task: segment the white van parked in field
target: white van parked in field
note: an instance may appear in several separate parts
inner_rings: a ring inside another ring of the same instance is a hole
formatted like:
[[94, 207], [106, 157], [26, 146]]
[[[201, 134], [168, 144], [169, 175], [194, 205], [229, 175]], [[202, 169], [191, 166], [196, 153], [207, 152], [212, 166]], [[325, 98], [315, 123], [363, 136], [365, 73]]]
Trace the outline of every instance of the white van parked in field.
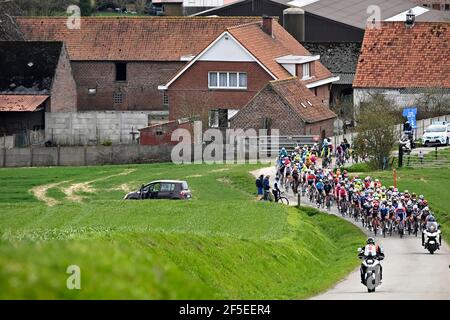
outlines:
[[422, 138], [422, 142], [424, 146], [429, 146], [427, 145], [435, 144], [448, 145], [450, 141], [450, 124], [446, 122], [437, 122], [439, 123], [434, 123], [427, 127]]

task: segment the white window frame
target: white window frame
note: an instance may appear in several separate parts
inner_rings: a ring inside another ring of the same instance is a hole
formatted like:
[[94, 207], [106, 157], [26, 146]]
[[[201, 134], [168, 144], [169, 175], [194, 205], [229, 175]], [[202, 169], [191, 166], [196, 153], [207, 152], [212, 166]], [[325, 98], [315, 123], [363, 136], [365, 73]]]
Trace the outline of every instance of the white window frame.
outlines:
[[[211, 89], [218, 89], [237, 90], [246, 90], [248, 86], [248, 76], [246, 72], [230, 71], [209, 71], [208, 74], [208, 88]], [[235, 87], [231, 87], [230, 84], [230, 73], [236, 73], [237, 75], [237, 86]], [[227, 82], [226, 86], [221, 86], [220, 83], [219, 73], [226, 73], [227, 75]], [[216, 73], [217, 82], [217, 86], [211, 86], [210, 79], [210, 74], [213, 74], [211, 73]], [[246, 76], [247, 85], [244, 87], [239, 86], [240, 84], [240, 80], [241, 74], [245, 74]]]
[[311, 70], [310, 63], [304, 63], [306, 64], [302, 64], [302, 79], [310, 79], [311, 77]]

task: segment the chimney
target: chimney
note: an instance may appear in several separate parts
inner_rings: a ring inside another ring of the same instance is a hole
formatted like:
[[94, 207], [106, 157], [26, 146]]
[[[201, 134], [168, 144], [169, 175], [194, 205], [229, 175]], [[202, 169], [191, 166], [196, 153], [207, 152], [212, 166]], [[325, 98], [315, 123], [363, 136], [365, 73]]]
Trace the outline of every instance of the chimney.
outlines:
[[415, 15], [412, 10], [411, 8], [407, 13], [406, 15], [406, 19], [405, 24], [407, 28], [410, 28], [414, 26], [415, 22]]
[[262, 20], [262, 30], [266, 33], [271, 36], [273, 36], [273, 30], [272, 17], [271, 17], [267, 15], [263, 15]]
[[305, 13], [303, 9], [297, 8], [288, 8], [283, 11], [283, 25], [286, 30], [299, 42], [306, 41], [305, 36]]

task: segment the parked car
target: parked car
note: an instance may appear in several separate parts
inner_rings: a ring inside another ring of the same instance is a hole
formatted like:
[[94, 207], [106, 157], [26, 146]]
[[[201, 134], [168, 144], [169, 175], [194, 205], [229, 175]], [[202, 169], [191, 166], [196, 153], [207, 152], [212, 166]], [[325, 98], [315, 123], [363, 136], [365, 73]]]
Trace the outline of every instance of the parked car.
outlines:
[[133, 192], [131, 192], [124, 196], [124, 199], [132, 200], [151, 199], [191, 199], [192, 196], [186, 181], [172, 180], [159, 180], [157, 181], [153, 181], [144, 185], [142, 185], [140, 189]]
[[438, 144], [447, 145], [449, 144], [450, 136], [450, 124], [449, 124], [445, 122], [440, 122], [442, 123], [434, 123], [429, 126], [425, 129], [425, 132], [422, 138], [422, 142], [424, 146], [427, 146], [431, 144]]

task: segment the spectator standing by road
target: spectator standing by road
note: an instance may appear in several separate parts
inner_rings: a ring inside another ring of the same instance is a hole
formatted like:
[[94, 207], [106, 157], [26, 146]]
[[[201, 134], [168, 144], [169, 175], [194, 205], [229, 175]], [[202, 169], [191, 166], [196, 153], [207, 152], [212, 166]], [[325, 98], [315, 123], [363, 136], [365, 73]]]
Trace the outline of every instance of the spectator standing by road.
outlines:
[[264, 178], [263, 182], [264, 196], [264, 200], [270, 200], [270, 176], [268, 175]]
[[257, 195], [259, 196], [263, 196], [264, 193], [263, 192], [264, 184], [263, 186], [264, 179], [264, 175], [260, 175], [259, 178], [256, 179]]

